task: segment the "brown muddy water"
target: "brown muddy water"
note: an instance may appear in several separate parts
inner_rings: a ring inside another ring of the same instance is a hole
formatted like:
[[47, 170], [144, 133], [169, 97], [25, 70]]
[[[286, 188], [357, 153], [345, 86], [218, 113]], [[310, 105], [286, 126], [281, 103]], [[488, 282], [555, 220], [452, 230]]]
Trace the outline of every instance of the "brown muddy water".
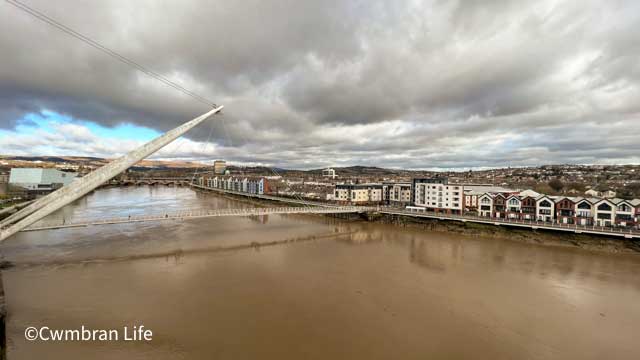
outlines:
[[[16, 267], [3, 271], [8, 313], [8, 359], [471, 359], [639, 359], [638, 331], [640, 324], [640, 256], [590, 253], [582, 250], [540, 246], [487, 238], [473, 238], [365, 222], [353, 222], [318, 216], [273, 216], [257, 218], [217, 218], [175, 222], [126, 224], [39, 232], [21, 233], [1, 246], [4, 259], [16, 263]], [[250, 206], [246, 203], [180, 188], [142, 187], [103, 189], [51, 216], [68, 219], [173, 211], [183, 208], [212, 208]], [[57, 329], [118, 329], [142, 325], [153, 332], [152, 341], [26, 341], [24, 331], [29, 326]]]

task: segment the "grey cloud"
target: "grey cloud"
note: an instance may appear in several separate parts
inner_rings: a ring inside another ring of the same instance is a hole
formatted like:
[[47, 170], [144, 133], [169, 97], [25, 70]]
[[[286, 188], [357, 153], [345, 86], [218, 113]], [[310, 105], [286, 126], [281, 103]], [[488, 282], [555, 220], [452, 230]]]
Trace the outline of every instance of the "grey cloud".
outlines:
[[[358, 164], [416, 168], [459, 168], [567, 162], [639, 162], [634, 136], [640, 132], [640, 47], [636, 29], [640, 27], [640, 5], [633, 1], [526, 2], [513, 0], [397, 2], [373, 1], [251, 1], [247, 2], [199, 1], [158, 3], [154, 1], [52, 2], [31, 0], [27, 3], [194, 91], [225, 105], [224, 115], [188, 134], [193, 142], [211, 141], [218, 153], [211, 155], [195, 148], [175, 150], [173, 156], [198, 159], [220, 156], [232, 161], [295, 167]], [[11, 131], [22, 115], [46, 109], [109, 126], [128, 122], [164, 131], [205, 111], [206, 107], [5, 4], [0, 5], [0, 130]], [[72, 152], [82, 139], [63, 144], [61, 138], [49, 137], [41, 148]], [[103, 156], [116, 146], [99, 140], [94, 146], [86, 145], [76, 151]], [[28, 148], [7, 140], [1, 153], [29, 153]]]

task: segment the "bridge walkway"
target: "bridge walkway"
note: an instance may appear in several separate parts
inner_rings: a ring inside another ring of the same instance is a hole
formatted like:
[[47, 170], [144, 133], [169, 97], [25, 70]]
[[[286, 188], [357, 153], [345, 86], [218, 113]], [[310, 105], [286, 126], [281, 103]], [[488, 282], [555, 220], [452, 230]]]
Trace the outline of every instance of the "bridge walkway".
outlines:
[[373, 211], [377, 208], [349, 206], [336, 206], [332, 207], [283, 207], [261, 208], [241, 208], [225, 209], [205, 210], [201, 209], [193, 210], [186, 210], [170, 213], [162, 213], [111, 218], [107, 219], [90, 219], [82, 221], [73, 222], [37, 223], [21, 231], [36, 231], [69, 228], [85, 227], [89, 226], [143, 222], [171, 220], [181, 220], [201, 218], [232, 216], [255, 216], [277, 214], [327, 214], [352, 213]]

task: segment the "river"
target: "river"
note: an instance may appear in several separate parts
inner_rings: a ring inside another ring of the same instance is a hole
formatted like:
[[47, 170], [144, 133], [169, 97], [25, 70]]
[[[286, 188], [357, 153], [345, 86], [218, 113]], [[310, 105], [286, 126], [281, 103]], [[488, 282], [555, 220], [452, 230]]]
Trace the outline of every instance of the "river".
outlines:
[[[488, 238], [475, 238], [383, 224], [347, 221], [321, 216], [297, 215], [273, 215], [266, 217], [231, 217], [115, 225], [21, 233], [2, 244], [2, 256], [16, 265], [3, 273], [8, 313], [7, 327], [8, 359], [434, 359], [640, 359], [637, 334], [640, 323], [640, 256], [593, 253], [578, 249], [549, 247]], [[152, 187], [102, 189], [51, 215], [50, 219], [72, 221], [83, 218], [123, 216], [191, 208], [215, 208], [253, 206], [245, 202], [197, 192], [186, 188]], [[24, 334], [26, 327], [61, 329], [119, 329], [141, 325], [153, 332], [152, 341], [27, 341]]]

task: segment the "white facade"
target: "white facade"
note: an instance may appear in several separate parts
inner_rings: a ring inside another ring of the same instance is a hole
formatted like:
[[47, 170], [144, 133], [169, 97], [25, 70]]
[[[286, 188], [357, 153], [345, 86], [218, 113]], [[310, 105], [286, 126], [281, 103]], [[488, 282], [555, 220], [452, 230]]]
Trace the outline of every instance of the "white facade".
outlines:
[[478, 198], [478, 212], [480, 216], [485, 217], [491, 217], [493, 213], [493, 195], [488, 193], [485, 193]]
[[592, 219], [594, 215], [594, 207], [593, 202], [588, 199], [583, 199], [577, 201], [575, 205], [576, 224], [581, 225], [590, 225]]
[[537, 220], [542, 221], [552, 222], [554, 218], [555, 208], [555, 201], [551, 198], [547, 196], [540, 196], [536, 201], [536, 216]]
[[507, 218], [511, 219], [515, 219], [519, 218], [519, 214], [521, 213], [521, 205], [522, 201], [519, 197], [515, 195], [510, 195], [506, 200], [506, 208]]
[[463, 207], [463, 186], [461, 185], [437, 183], [414, 183], [415, 188], [413, 205], [436, 210], [454, 211], [462, 213]]
[[254, 194], [263, 195], [267, 187], [265, 178], [252, 178], [230, 177], [216, 177], [210, 178], [198, 178], [199, 185], [215, 188], [249, 193]]
[[627, 226], [628, 223], [634, 222], [635, 214], [635, 209], [629, 201], [619, 199], [615, 199], [613, 201], [616, 205], [614, 218], [617, 225], [623, 226]]
[[615, 204], [610, 201], [606, 199], [603, 199], [594, 204], [594, 224], [598, 226], [610, 226], [614, 223], [615, 215]]
[[65, 172], [49, 168], [13, 168], [10, 173], [9, 182], [10, 184], [22, 187], [29, 190], [52, 190], [69, 184], [76, 178], [77, 174], [72, 172]]
[[329, 177], [333, 179], [335, 179], [337, 176], [335, 171], [336, 170], [332, 168], [322, 169], [322, 176], [325, 177]]

